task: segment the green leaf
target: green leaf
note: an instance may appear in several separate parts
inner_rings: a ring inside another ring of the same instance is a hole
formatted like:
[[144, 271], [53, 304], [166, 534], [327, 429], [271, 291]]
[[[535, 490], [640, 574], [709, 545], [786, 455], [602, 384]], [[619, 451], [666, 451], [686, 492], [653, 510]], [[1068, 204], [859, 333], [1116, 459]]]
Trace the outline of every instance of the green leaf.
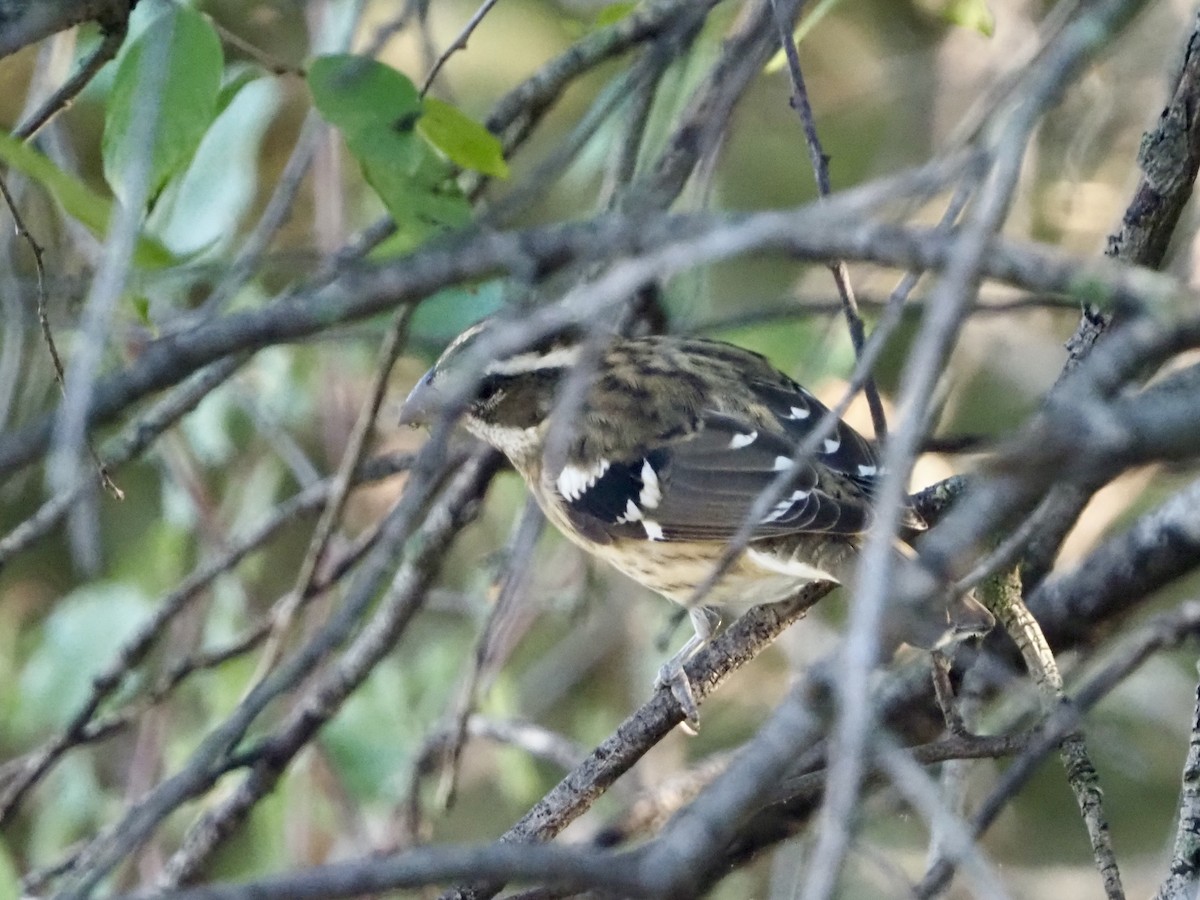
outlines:
[[507, 178], [509, 173], [500, 140], [480, 124], [471, 119], [455, 107], [435, 98], [427, 97], [424, 101], [423, 113], [417, 124], [418, 132], [431, 144], [460, 166], [499, 178]]
[[202, 253], [227, 248], [239, 239], [239, 225], [254, 199], [259, 171], [258, 161], [262, 140], [282, 99], [282, 89], [275, 79], [254, 79], [244, 85], [218, 115], [202, 139], [185, 170], [172, 180], [163, 192], [146, 225], [165, 245], [178, 254]]
[[[0, 160], [43, 186], [68, 215], [73, 217], [102, 240], [106, 235], [114, 204], [110, 198], [94, 191], [77, 178], [57, 167], [54, 163], [31, 147], [8, 134], [0, 132]], [[139, 237], [134, 254], [135, 263], [144, 268], [162, 268], [173, 264], [177, 260], [161, 243], [144, 235]]]
[[257, 66], [242, 62], [237, 62], [225, 67], [222, 83], [215, 106], [214, 118], [222, 113], [245, 86], [264, 77], [265, 71]]
[[21, 893], [18, 888], [19, 880], [19, 871], [5, 842], [0, 841], [0, 900], [19, 900]]
[[405, 75], [377, 61], [351, 55], [321, 56], [309, 67], [308, 79], [314, 102], [323, 117], [343, 132], [350, 152], [357, 158], [368, 184], [374, 189], [407, 238], [424, 238], [437, 226], [461, 227], [470, 220], [470, 208], [453, 179], [449, 165], [437, 155], [427, 143], [417, 137], [414, 127], [421, 116], [422, 104], [416, 88]]
[[942, 12], [942, 17], [950, 23], [976, 31], [990, 38], [994, 33], [995, 19], [985, 0], [948, 0]]
[[145, 326], [152, 327], [149, 311], [149, 300], [145, 295], [137, 294], [132, 299], [132, 305], [133, 311], [139, 323]]
[[[143, 624], [152, 609], [151, 603], [135, 585], [117, 582], [94, 582], [78, 588], [57, 602], [42, 623], [39, 637], [20, 675], [20, 700], [10, 724], [17, 735], [28, 735], [60, 727], [87, 696], [94, 676], [109, 662], [110, 646], [117, 646]], [[97, 640], [97, 635], [104, 635], [104, 641]]]
[[[102, 144], [105, 177], [118, 197], [129, 198], [134, 164], [145, 154], [147, 96], [153, 91], [160, 91], [159, 112], [150, 141], [148, 195], [153, 199], [169, 178], [187, 164], [214, 117], [221, 80], [223, 57], [220, 42], [208, 21], [192, 8], [171, 6], [136, 38], [119, 62], [108, 107]], [[165, 66], [158, 65], [163, 45], [167, 48]]]
[[309, 68], [307, 78], [317, 109], [326, 120], [350, 137], [364, 130], [389, 127], [401, 132], [410, 131], [421, 111], [421, 101], [416, 88], [406, 76], [386, 65], [365, 57], [344, 54], [318, 57]]
[[411, 132], [402, 132], [390, 128], [365, 128], [348, 138], [347, 143], [352, 153], [360, 163], [366, 180], [381, 198], [398, 226], [424, 232], [426, 222], [461, 228], [470, 220], [470, 208], [450, 176], [448, 166]]
[[593, 27], [598, 28], [606, 27], [615, 24], [624, 18], [636, 8], [637, 4], [634, 0], [623, 0], [623, 2], [615, 2], [602, 7], [593, 20]]

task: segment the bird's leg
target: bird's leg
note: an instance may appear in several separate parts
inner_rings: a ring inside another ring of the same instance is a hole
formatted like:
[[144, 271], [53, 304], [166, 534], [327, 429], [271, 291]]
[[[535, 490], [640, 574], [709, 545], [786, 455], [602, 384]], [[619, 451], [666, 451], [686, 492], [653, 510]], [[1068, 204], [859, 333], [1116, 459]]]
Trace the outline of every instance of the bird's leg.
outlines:
[[960, 710], [951, 681], [952, 656], [941, 649], [933, 649], [931, 653], [933, 684], [937, 701], [943, 715], [944, 722], [950, 734], [958, 737], [971, 736]]
[[693, 730], [699, 727], [699, 716], [698, 709], [690, 683], [684, 670], [684, 665], [693, 655], [710, 641], [720, 620], [719, 614], [710, 607], [700, 606], [687, 610], [695, 632], [677, 653], [660, 668], [655, 683], [655, 687], [664, 686], [669, 687], [685, 717], [686, 722]]

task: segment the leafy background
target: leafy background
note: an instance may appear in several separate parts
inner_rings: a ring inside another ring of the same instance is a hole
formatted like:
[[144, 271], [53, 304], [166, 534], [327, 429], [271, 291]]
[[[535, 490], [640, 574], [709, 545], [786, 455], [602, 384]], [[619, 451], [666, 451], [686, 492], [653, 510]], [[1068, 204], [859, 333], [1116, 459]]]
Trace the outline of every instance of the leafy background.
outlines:
[[[464, 50], [451, 57], [425, 101], [417, 96], [434, 48], [447, 47], [476, 7], [454, 0], [431, 5], [426, 38], [415, 27], [385, 34], [395, 2], [204, 2], [193, 5], [141, 0], [122, 51], [32, 145], [0, 135], [0, 151], [30, 229], [45, 247], [49, 324], [69, 357], [117, 198], [150, 208], [102, 363], [109, 368], [136, 357], [145, 342], [204, 314], [307, 128], [321, 130], [293, 210], [257, 269], [228, 299], [226, 309], [255, 308], [322, 264], [351, 237], [387, 212], [399, 228], [374, 254], [395, 255], [471, 219], [470, 189], [486, 174], [485, 205], [521, 190], [612, 82], [617, 62], [579, 79], [511, 161], [478, 124], [501, 95], [584, 34], [623, 15], [629, 7], [508, 0], [492, 10]], [[144, 457], [115, 476], [126, 498], [92, 497], [75, 532], [61, 528], [0, 567], [0, 759], [17, 758], [60, 730], [118, 646], [179, 581], [290, 495], [336, 467], [373, 370], [382, 319], [262, 351]], [[444, 719], [491, 600], [492, 580], [524, 494], [514, 475], [500, 475], [480, 517], [453, 549], [434, 599], [402, 641], [214, 862], [210, 874], [245, 876], [325, 861], [397, 842], [423, 744]], [[800, 46], [836, 188], [917, 163], [962, 137], [958, 129], [1032, 32], [1047, 3], [994, 0], [992, 25], [977, 22], [983, 3], [845, 0], [814, 25]], [[583, 748], [595, 744], [647, 695], [672, 610], [545, 533], [507, 660], [482, 699], [486, 716], [534, 720]], [[1156, 2], [1069, 94], [1038, 132], [1009, 231], [1093, 255], [1126, 204], [1139, 139], [1160, 103], [1188, 3]], [[242, 695], [260, 660], [251, 652], [194, 676], [109, 739], [67, 754], [0, 836], [0, 898], [17, 897], [17, 874], [51, 862], [173, 768]], [[664, 295], [674, 328], [703, 331], [761, 351], [824, 396], [836, 398], [853, 358], [826, 270], [774, 258], [731, 261], [673, 279]], [[1130, 889], [1152, 890], [1167, 854], [1191, 705], [1194, 653], [1155, 658], [1092, 716], [1089, 727]], [[951, 362], [939, 433], [997, 435], [1020, 421], [1056, 376], [1078, 311], [1054, 303], [1008, 310], [1004, 292], [992, 288]], [[691, 184], [679, 206], [747, 210], [799, 204], [815, 194], [785, 72], [771, 66], [738, 107], [709, 177]], [[673, 734], [573, 831], [585, 836], [626, 804], [634, 791], [750, 736], [801, 668], [833, 642], [842, 607], [828, 601], [706, 703], [700, 737]], [[170, 631], [141, 674], [107, 705], [118, 713], [175, 661], [200, 648], [221, 648], [260, 620], [291, 586], [312, 525], [299, 518], [226, 575]], [[1093, 889], [1085, 835], [1053, 761], [985, 841], [1022, 897], [1080, 896]], [[15, 428], [52, 404], [58, 388], [35, 319], [34, 271], [28, 247], [7, 232], [0, 241], [0, 431]], [[427, 810], [429, 837], [483, 840], [497, 835], [555, 782], [561, 771], [514, 748], [472, 740], [454, 806]], [[609, 118], [506, 225], [565, 220], [593, 213], [620, 123]], [[450, 336], [506, 300], [505, 285], [486, 283], [441, 294], [421, 306], [394, 380], [390, 409]], [[919, 876], [925, 840], [924, 826], [887, 792], [871, 802], [867, 838], [887, 854], [854, 859], [844, 897], [893, 892], [892, 861]], [[29, 101], [96, 46], [100, 35], [89, 25], [0, 61], [0, 121], [14, 126]], [[1099, 495], [1063, 553], [1067, 562], [1181, 483], [1182, 474], [1158, 469], [1127, 474]], [[670, 68], [651, 112], [647, 158], [660, 142], [739, 9], [728, 3], [715, 9], [692, 51]], [[803, 839], [724, 881], [719, 897], [791, 896]], [[41, 472], [27, 472], [0, 487], [0, 532], [7, 533], [33, 513], [49, 491]], [[337, 541], [343, 546], [377, 520], [403, 485], [402, 476], [355, 493]], [[156, 53], [169, 59], [148, 181], [140, 178], [149, 62]], [[870, 317], [896, 276], [864, 267], [853, 275]], [[186, 809], [140, 858], [151, 873], [195, 812]], [[917, 473], [926, 482], [975, 464], [972, 455], [927, 457]], [[377, 449], [415, 449], [421, 436], [384, 426], [374, 438]], [[1182, 238], [1172, 254], [1172, 270], [1190, 274], [1192, 247]], [[902, 335], [880, 373], [886, 390], [904, 353]], [[419, 785], [427, 805], [435, 801], [436, 777]], [[319, 619], [335, 600], [322, 597], [307, 614]], [[375, 63], [356, 55], [380, 43]]]

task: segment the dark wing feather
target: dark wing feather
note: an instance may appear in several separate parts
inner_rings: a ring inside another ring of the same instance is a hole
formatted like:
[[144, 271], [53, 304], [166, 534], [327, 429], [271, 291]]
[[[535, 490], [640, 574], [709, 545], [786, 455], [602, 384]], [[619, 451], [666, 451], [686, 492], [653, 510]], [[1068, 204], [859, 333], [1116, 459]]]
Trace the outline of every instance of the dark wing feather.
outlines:
[[[757, 498], [790, 462], [795, 446], [791, 432], [801, 431], [799, 418], [793, 428], [781, 423], [778, 431], [742, 418], [710, 413], [701, 416], [689, 429], [623, 460], [609, 460], [606, 468], [582, 489], [558, 492], [569, 517], [580, 531], [593, 537], [720, 541], [730, 539], [744, 522]], [[870, 521], [870, 498], [859, 479], [824, 464], [837, 454], [831, 451], [800, 467], [781, 500], [755, 528], [754, 538], [800, 533], [861, 534]], [[841, 465], [859, 465], [858, 460], [875, 460], [866, 442], [844, 426], [859, 444], [843, 437], [836, 451], [849, 447], [838, 459]], [[813, 407], [809, 427], [821, 414]]]
[[[751, 386], [758, 398], [772, 413], [786, 437], [797, 447], [808, 437], [811, 431], [828, 411], [827, 407], [806, 390], [795, 383], [772, 383], [757, 380]], [[874, 447], [856, 431], [840, 419], [831, 434], [822, 442], [817, 457], [825, 467], [862, 483], [869, 491], [878, 473], [878, 459]]]

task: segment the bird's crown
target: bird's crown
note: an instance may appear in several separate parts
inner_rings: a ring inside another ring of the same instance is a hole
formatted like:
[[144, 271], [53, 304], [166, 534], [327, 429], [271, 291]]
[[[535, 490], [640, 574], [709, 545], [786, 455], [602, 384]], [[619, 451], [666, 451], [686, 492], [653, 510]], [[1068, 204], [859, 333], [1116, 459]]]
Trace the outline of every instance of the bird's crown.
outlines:
[[573, 329], [563, 329], [530, 342], [513, 344], [515, 332], [506, 320], [491, 317], [474, 325], [455, 338], [413, 390], [402, 409], [401, 421], [412, 424], [426, 423], [439, 408], [464, 407], [468, 417], [487, 421], [500, 420], [517, 427], [528, 427], [549, 413], [557, 387], [566, 373], [577, 364], [583, 348], [580, 331]]

